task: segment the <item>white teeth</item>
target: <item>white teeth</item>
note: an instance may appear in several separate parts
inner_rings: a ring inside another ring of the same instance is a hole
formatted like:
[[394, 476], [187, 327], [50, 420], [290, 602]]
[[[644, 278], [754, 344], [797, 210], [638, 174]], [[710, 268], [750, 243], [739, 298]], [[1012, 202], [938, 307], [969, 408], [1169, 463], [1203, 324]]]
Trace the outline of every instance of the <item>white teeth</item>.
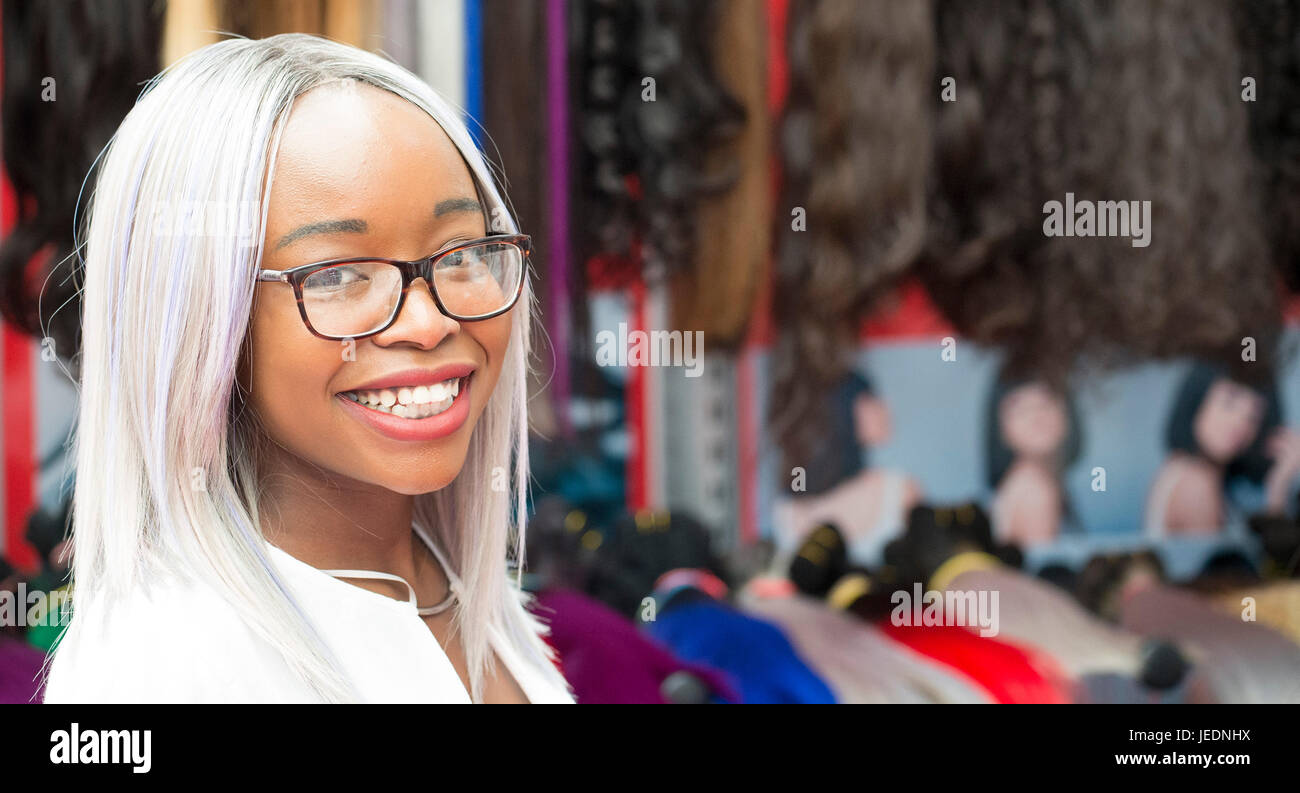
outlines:
[[379, 411], [410, 419], [424, 418], [439, 414], [450, 407], [459, 393], [460, 378], [454, 378], [443, 382], [430, 385], [410, 386], [393, 389], [354, 391], [344, 392], [344, 396], [358, 403]]

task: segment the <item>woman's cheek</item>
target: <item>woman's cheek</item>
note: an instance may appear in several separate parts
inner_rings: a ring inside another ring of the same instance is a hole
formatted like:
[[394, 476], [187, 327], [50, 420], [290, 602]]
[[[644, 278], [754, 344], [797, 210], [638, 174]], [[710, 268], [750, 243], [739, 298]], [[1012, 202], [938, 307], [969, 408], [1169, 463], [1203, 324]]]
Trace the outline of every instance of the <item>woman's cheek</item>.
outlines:
[[486, 403], [498, 381], [509, 346], [514, 314], [513, 310], [505, 315], [476, 323], [469, 333], [485, 353], [487, 364], [484, 371], [478, 374], [487, 376], [476, 378], [486, 387], [477, 392], [476, 401], [481, 409]]
[[274, 439], [287, 445], [308, 442], [320, 428], [330, 405], [327, 384], [342, 361], [341, 353], [335, 345], [307, 334], [296, 314], [291, 317], [282, 316], [284, 311], [255, 312], [253, 325], [252, 364], [252, 403]]

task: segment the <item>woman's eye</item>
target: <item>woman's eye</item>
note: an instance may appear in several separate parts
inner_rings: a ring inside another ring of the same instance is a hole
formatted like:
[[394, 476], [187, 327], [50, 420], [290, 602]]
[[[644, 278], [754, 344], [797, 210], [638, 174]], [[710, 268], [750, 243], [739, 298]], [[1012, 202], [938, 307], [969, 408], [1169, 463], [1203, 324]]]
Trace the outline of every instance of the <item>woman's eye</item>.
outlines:
[[312, 276], [310, 283], [311, 289], [337, 290], [349, 287], [368, 280], [365, 274], [353, 267], [336, 267], [318, 272]]

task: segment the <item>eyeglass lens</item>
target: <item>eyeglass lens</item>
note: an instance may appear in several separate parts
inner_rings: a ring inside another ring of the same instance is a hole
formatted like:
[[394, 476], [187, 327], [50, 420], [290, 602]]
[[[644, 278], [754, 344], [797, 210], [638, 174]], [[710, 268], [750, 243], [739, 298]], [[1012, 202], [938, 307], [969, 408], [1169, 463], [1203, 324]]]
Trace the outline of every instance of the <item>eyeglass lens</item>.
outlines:
[[[398, 266], [382, 261], [362, 261], [331, 266], [314, 272], [302, 282], [302, 294], [304, 309], [313, 328], [324, 335], [343, 337], [364, 335], [380, 329], [392, 319], [401, 298], [402, 276]], [[434, 264], [433, 285], [446, 310], [456, 319], [469, 319], [494, 313], [507, 306], [517, 291], [524, 265], [522, 249], [513, 244], [493, 242], [464, 248], [445, 255]]]

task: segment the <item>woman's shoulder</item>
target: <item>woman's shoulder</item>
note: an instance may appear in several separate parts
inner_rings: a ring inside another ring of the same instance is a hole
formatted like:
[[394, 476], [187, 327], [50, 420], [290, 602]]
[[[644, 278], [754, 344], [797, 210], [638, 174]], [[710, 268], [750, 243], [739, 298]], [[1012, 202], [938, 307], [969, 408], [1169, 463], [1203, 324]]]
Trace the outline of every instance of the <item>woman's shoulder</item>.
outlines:
[[[235, 609], [211, 587], [197, 582], [168, 582], [133, 591], [110, 602], [86, 604], [80, 611], [73, 595], [73, 617], [49, 664], [45, 702], [179, 702], [260, 701], [283, 698], [285, 689], [275, 687], [283, 662], [267, 643], [252, 632]], [[260, 669], [266, 674], [249, 674]]]

